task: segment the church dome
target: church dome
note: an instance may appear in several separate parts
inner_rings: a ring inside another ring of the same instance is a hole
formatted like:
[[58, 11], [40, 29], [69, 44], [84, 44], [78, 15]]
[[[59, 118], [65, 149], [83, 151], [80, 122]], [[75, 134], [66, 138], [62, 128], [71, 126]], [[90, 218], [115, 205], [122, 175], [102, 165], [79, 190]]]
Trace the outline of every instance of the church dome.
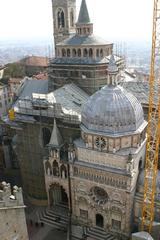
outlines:
[[110, 134], [114, 134], [135, 131], [143, 124], [144, 120], [143, 110], [141, 105], [137, 99], [130, 93], [126, 91], [126, 90], [119, 86], [108, 85], [104, 87], [100, 90], [91, 96], [87, 102], [84, 106], [82, 112], [82, 123], [88, 130], [102, 132]]

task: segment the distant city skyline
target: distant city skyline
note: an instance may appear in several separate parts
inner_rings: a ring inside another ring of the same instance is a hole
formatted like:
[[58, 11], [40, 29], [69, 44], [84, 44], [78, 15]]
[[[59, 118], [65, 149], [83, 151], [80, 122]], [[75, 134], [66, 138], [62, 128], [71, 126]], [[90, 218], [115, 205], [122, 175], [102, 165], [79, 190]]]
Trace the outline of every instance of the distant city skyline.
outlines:
[[[110, 41], [114, 40], [121, 41], [137, 41], [141, 42], [145, 41], [151, 41], [152, 23], [153, 1], [145, 0], [130, 0], [132, 1], [124, 0], [102, 0], [98, 1], [90, 0], [86, 0], [88, 7], [90, 15], [91, 20], [94, 24], [94, 33]], [[11, 41], [13, 39], [19, 40], [32, 39], [41, 39], [52, 40], [53, 35], [52, 8], [51, 4], [51, 0], [1, 0], [0, 3], [1, 14], [0, 15], [0, 40], [6, 39]], [[79, 7], [82, 0], [77, 0], [77, 17], [78, 15]]]

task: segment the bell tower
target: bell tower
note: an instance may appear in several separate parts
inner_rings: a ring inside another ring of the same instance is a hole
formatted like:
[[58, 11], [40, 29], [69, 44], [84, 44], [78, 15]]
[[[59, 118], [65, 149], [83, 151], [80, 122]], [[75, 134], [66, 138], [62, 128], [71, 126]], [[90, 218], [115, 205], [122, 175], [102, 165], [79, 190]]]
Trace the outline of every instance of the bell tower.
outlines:
[[56, 51], [56, 44], [60, 42], [67, 38], [74, 33], [75, 33], [76, 12], [76, 0], [52, 0], [53, 19], [54, 35], [55, 49]]

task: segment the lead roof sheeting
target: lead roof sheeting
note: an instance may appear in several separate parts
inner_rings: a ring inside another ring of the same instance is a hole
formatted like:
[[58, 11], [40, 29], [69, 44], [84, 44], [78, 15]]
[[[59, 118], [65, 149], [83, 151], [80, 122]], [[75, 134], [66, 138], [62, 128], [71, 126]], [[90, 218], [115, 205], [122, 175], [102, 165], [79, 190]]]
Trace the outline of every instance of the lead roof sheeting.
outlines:
[[39, 93], [46, 94], [48, 91], [48, 81], [46, 80], [35, 80], [31, 79], [31, 80], [29, 79], [24, 82], [22, 92], [21, 89], [19, 89], [20, 93], [19, 97], [22, 98], [31, 98], [33, 93]]
[[[82, 105], [87, 101], [89, 96], [82, 90], [79, 88], [74, 84], [67, 84], [51, 93], [45, 94], [36, 94], [36, 97], [42, 98], [47, 100], [49, 104], [49, 106], [53, 106], [51, 105], [55, 104], [57, 105], [60, 104], [65, 115], [78, 115], [80, 119], [81, 115], [81, 113]], [[33, 109], [32, 102], [32, 97], [29, 98], [29, 97], [26, 93], [24, 99], [19, 98], [15, 104], [14, 107], [16, 112], [21, 112], [21, 109]], [[35, 88], [34, 89], [30, 88], [32, 94], [34, 92]]]
[[[133, 94], [141, 103], [142, 104], [148, 104], [149, 96], [149, 84], [148, 82], [134, 81], [128, 81], [130, 82], [125, 82], [121, 83], [122, 86]], [[155, 92], [156, 94], [156, 91]]]
[[112, 44], [112, 43], [105, 40], [93, 34], [92, 35], [84, 36], [75, 35], [57, 44], [57, 46], [76, 46], [85, 45], [83, 46], [90, 45], [101, 46], [108, 45]]
[[[94, 58], [96, 59], [90, 58], [76, 58], [76, 57], [74, 58], [70, 57], [56, 58], [51, 61], [51, 64], [64, 64], [66, 65], [71, 64], [75, 65], [77, 64], [81, 65], [85, 64], [83, 65], [90, 64], [108, 64], [111, 56], [112, 55], [108, 56], [107, 56], [103, 58]], [[117, 63], [123, 59], [117, 56], [114, 56], [117, 64], [119, 64]], [[107, 66], [106, 67], [107, 69]]]
[[48, 100], [49, 102], [52, 101], [55, 103], [61, 103], [62, 108], [64, 113], [67, 114], [73, 115], [77, 115], [81, 114], [82, 105], [87, 101], [89, 96], [82, 90], [79, 88], [74, 84], [67, 84], [69, 85], [64, 85], [64, 86], [51, 93], [48, 94]]

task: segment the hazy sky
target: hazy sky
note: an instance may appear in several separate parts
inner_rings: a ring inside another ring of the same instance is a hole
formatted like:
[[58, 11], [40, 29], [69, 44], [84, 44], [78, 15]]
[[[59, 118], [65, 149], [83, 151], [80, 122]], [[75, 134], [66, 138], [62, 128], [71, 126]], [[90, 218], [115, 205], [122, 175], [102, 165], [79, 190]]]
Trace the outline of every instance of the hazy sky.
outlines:
[[[104, 38], [110, 40], [114, 39], [120, 41], [134, 40], [139, 41], [151, 41], [152, 20], [153, 4], [153, 0], [87, 0], [87, 3], [91, 19], [94, 24], [94, 32]], [[14, 38], [18, 39], [33, 38], [52, 38], [52, 17], [51, 0], [0, 0], [0, 39], [8, 38], [10, 39]], [[78, 11], [81, 0], [77, 0], [77, 9]]]

